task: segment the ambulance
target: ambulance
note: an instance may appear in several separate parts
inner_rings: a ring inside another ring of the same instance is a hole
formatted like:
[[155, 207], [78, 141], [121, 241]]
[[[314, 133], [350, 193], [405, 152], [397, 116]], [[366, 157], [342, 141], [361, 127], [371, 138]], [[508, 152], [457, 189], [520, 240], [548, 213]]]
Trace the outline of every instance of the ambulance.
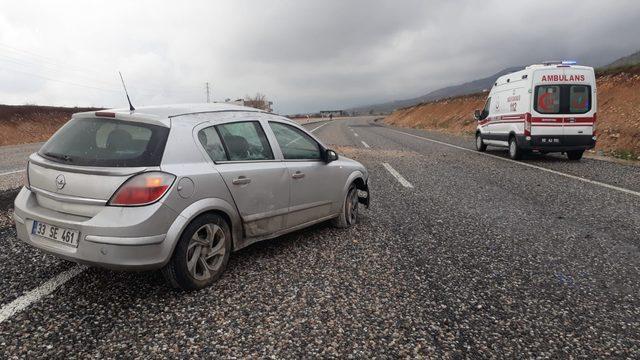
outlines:
[[483, 110], [475, 110], [474, 116], [477, 121], [476, 140], [476, 150], [483, 152], [488, 146], [507, 147], [511, 159], [518, 160], [527, 152], [549, 153], [558, 152], [565, 153], [570, 160], [578, 160], [582, 158], [584, 151], [596, 147], [596, 119], [597, 105], [595, 73], [593, 67], [579, 66], [573, 61], [552, 61], [529, 66], [522, 70], [499, 77], [490, 91]]

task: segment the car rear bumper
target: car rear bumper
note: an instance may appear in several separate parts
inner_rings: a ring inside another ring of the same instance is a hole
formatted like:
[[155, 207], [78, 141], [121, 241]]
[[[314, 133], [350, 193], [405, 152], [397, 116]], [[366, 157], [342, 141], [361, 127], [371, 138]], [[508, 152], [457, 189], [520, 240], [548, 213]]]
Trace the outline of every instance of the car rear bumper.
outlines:
[[[166, 231], [173, 222], [170, 218], [178, 215], [162, 204], [153, 204], [154, 208], [118, 208], [106, 209], [107, 215], [100, 214], [92, 218], [83, 218], [53, 211], [39, 206], [34, 195], [30, 190], [23, 188], [15, 199], [14, 219], [18, 238], [22, 241], [55, 256], [71, 261], [83, 264], [121, 270], [145, 270], [158, 269], [166, 264], [173, 249], [173, 243], [167, 240]], [[79, 231], [78, 247], [74, 247], [57, 241], [31, 234], [34, 220], [60, 227]], [[104, 217], [109, 217], [114, 210], [121, 215], [110, 221]], [[129, 218], [129, 221], [122, 219]]]
[[594, 148], [596, 143], [595, 137], [591, 135], [539, 135], [529, 136], [519, 135], [517, 138], [517, 142], [520, 148], [524, 150], [528, 150], [546, 152], [582, 151]]

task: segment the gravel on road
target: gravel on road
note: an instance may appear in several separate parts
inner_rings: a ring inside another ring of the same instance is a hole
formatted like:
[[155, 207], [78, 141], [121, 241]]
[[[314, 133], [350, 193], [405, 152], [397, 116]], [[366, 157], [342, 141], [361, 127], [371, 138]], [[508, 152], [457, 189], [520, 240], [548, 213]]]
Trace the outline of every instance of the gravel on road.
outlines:
[[[339, 152], [362, 162], [369, 169], [372, 204], [355, 227], [343, 231], [323, 224], [240, 250], [231, 257], [228, 270], [214, 286], [197, 292], [177, 292], [167, 287], [158, 272], [124, 273], [91, 268], [71, 280], [55, 292], [0, 325], [0, 357], [243, 357], [301, 358], [306, 357], [374, 358], [421, 357], [471, 358], [486, 357], [636, 357], [640, 352], [640, 283], [640, 198], [510, 163], [461, 151], [391, 132], [368, 119], [334, 120], [315, 133]], [[15, 231], [6, 229], [0, 233], [2, 273], [0, 306], [72, 265], [40, 253], [15, 240]], [[405, 189], [381, 164], [387, 162], [415, 187]], [[596, 163], [584, 161], [573, 170], [588, 177]], [[610, 170], [612, 179], [639, 172], [613, 166]]]

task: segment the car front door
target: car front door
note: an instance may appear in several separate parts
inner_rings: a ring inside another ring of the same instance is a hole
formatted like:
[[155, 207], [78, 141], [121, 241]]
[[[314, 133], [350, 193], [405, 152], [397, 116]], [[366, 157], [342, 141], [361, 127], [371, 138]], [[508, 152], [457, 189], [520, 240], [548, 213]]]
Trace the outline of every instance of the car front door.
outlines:
[[286, 221], [288, 228], [328, 217], [335, 207], [335, 195], [341, 191], [343, 184], [338, 181], [333, 181], [329, 176], [329, 172], [321, 154], [322, 148], [316, 140], [301, 129], [288, 123], [277, 121], [269, 121], [269, 125], [278, 144], [291, 178], [291, 190], [289, 214]]
[[285, 228], [290, 198], [290, 177], [289, 170], [283, 162], [275, 158], [271, 147], [260, 122], [256, 121], [238, 121], [225, 123], [204, 129], [198, 135], [200, 141], [214, 161], [216, 168], [221, 175], [230, 191], [243, 222], [244, 229], [247, 237], [256, 237], [270, 234]]

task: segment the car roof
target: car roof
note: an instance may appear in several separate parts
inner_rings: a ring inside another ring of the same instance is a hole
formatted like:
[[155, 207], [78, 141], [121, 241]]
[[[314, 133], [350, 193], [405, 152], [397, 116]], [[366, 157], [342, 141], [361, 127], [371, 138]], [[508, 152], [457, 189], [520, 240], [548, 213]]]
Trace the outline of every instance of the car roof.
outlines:
[[160, 125], [169, 126], [171, 118], [192, 114], [196, 114], [218, 112], [233, 112], [240, 111], [245, 112], [268, 113], [259, 109], [232, 104], [226, 103], [194, 103], [192, 104], [175, 104], [139, 107], [132, 111], [127, 108], [112, 109], [108, 109], [96, 111], [84, 112], [73, 114], [72, 118], [85, 118], [108, 117], [124, 120], [151, 123], [155, 123]]

